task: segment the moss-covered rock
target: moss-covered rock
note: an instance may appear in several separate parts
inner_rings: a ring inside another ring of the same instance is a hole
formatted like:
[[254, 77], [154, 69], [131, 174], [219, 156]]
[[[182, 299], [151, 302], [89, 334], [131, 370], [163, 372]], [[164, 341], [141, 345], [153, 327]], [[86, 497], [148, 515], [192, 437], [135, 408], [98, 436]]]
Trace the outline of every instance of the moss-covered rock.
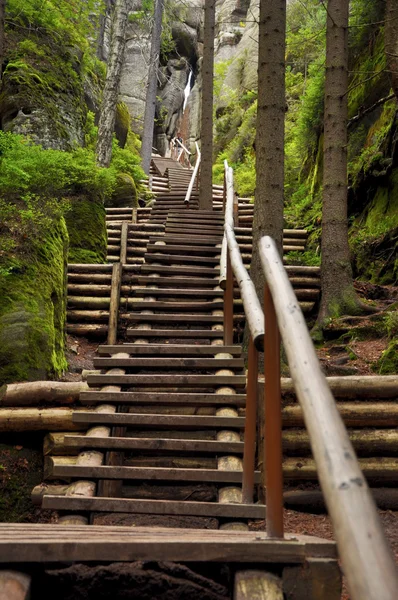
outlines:
[[71, 204], [71, 208], [66, 215], [66, 222], [70, 240], [68, 261], [71, 263], [102, 263], [106, 261], [107, 249], [107, 239], [105, 215], [105, 209], [101, 198], [94, 196], [82, 196], [72, 197]]
[[392, 340], [389, 344], [388, 348], [384, 351], [376, 366], [376, 369], [379, 374], [383, 375], [398, 374], [398, 340]]
[[64, 334], [66, 303], [66, 276], [68, 237], [64, 219], [59, 219], [33, 247], [27, 256], [20, 257], [18, 264], [14, 269], [0, 271], [0, 384], [17, 381], [36, 380], [60, 374], [67, 367], [64, 355]]
[[138, 205], [137, 189], [133, 178], [128, 173], [120, 173], [117, 178], [117, 184], [111, 198], [106, 201], [106, 206], [113, 207], [137, 207]]

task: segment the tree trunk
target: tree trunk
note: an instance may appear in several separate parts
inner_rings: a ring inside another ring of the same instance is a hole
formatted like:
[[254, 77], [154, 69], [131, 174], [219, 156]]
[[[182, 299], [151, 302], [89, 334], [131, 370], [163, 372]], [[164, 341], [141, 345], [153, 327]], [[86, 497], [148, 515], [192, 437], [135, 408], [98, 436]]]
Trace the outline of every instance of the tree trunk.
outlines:
[[398, 8], [396, 0], [386, 0], [385, 31], [385, 49], [387, 58], [387, 62], [391, 75], [392, 87], [398, 100]]
[[256, 142], [256, 185], [253, 224], [253, 251], [250, 272], [261, 302], [263, 301], [264, 281], [258, 250], [258, 242], [263, 235], [270, 235], [276, 242], [282, 257], [284, 186], [284, 128], [285, 106], [285, 46], [286, 24], [286, 0], [276, 0], [272, 2], [260, 0], [259, 35], [258, 90], [258, 101]]
[[328, 8], [326, 45], [326, 65], [324, 127], [324, 162], [323, 185], [322, 238], [322, 257], [321, 272], [322, 294], [320, 310], [317, 322], [321, 325], [329, 317], [346, 312], [351, 313], [359, 309], [353, 285], [348, 238], [347, 201], [347, 133], [348, 111], [348, 30], [349, 0], [328, 0]]
[[212, 170], [213, 148], [213, 81], [214, 59], [215, 12], [216, 0], [205, 0], [204, 37], [202, 72], [202, 91], [201, 114], [201, 154], [202, 152], [199, 198], [199, 210], [212, 210]]
[[0, 0], [0, 81], [2, 77], [2, 67], [4, 59], [5, 43], [5, 6], [6, 0]]
[[157, 91], [158, 71], [161, 41], [162, 23], [162, 18], [164, 7], [164, 0], [156, 0], [154, 10], [154, 21], [152, 35], [149, 67], [144, 119], [141, 153], [143, 169], [147, 175], [149, 173], [152, 149], [156, 101]]
[[107, 74], [103, 94], [98, 128], [97, 161], [98, 165], [102, 167], [109, 167], [112, 155], [112, 142], [115, 123], [116, 110], [118, 99], [122, 64], [124, 56], [126, 32], [129, 10], [128, 11], [129, 0], [116, 0], [115, 5], [112, 25], [111, 42], [107, 66]]

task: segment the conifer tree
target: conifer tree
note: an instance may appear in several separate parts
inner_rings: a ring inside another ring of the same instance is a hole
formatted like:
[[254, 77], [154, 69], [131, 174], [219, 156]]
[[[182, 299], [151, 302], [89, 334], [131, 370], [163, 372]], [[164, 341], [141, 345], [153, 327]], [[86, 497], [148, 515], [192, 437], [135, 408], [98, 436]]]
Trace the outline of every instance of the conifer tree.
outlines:
[[153, 24], [148, 77], [144, 118], [141, 153], [143, 168], [146, 174], [149, 174], [153, 137], [156, 102], [157, 89], [159, 60], [161, 44], [162, 18], [164, 7], [164, 0], [155, 0], [154, 15], [154, 24]]
[[5, 40], [5, 6], [6, 0], [0, 0], [0, 81], [2, 77], [2, 66], [4, 58]]
[[391, 75], [392, 86], [396, 97], [398, 100], [398, 4], [396, 0], [386, 0], [385, 29], [385, 46], [387, 61]]
[[212, 210], [212, 170], [213, 148], [213, 81], [214, 59], [215, 14], [215, 10], [216, 0], [205, 0], [204, 33], [202, 72], [202, 91], [201, 114], [201, 169], [199, 199], [199, 208], [202, 210]]
[[98, 129], [97, 160], [98, 166], [107, 167], [110, 165], [112, 154], [112, 143], [120, 83], [122, 66], [124, 55], [130, 0], [116, 0], [113, 15], [110, 48], [107, 65], [107, 72], [102, 101]]
[[253, 252], [250, 273], [255, 285], [259, 299], [263, 299], [264, 281], [258, 250], [258, 242], [263, 235], [270, 235], [276, 242], [282, 256], [283, 218], [284, 186], [284, 137], [285, 99], [285, 55], [286, 21], [286, 0], [260, 0], [258, 72], [258, 99], [256, 137], [256, 185], [253, 224]]

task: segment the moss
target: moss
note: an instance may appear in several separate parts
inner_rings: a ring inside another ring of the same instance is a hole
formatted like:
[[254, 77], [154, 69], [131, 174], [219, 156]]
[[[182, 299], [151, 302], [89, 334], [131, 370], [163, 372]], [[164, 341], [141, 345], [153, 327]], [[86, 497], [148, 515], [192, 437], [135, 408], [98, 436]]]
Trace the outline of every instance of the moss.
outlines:
[[398, 342], [396, 339], [390, 341], [387, 349], [383, 352], [381, 357], [376, 364], [375, 369], [381, 375], [398, 374]]
[[107, 238], [105, 216], [105, 209], [102, 201], [99, 197], [77, 196], [71, 200], [71, 209], [66, 215], [66, 221], [70, 240], [68, 261], [72, 263], [76, 262], [81, 263], [102, 263], [106, 261], [107, 249]]
[[66, 302], [65, 292], [66, 288], [66, 262], [68, 237], [64, 219], [58, 219], [40, 240], [36, 240], [30, 254], [21, 256], [13, 269], [3, 270], [0, 274], [0, 384], [16, 381], [35, 380], [61, 374], [66, 367], [66, 361], [64, 355], [64, 333]]
[[126, 146], [129, 130], [130, 132], [130, 116], [128, 108], [126, 104], [120, 101], [117, 105], [115, 123], [115, 133], [119, 143], [122, 148]]

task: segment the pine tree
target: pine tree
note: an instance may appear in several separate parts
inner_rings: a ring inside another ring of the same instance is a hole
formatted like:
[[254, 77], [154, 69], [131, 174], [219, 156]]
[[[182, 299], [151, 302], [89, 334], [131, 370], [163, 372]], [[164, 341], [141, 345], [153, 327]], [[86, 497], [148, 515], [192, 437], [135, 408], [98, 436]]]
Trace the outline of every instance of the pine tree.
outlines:
[[129, 0], [116, 0], [113, 15], [111, 39], [107, 67], [107, 74], [103, 94], [98, 129], [97, 158], [97, 162], [99, 166], [106, 167], [110, 165], [112, 154], [112, 143], [120, 83], [122, 65], [124, 56], [126, 37], [126, 29], [128, 21], [129, 7]]
[[396, 0], [386, 0], [385, 31], [385, 46], [387, 61], [391, 75], [392, 86], [396, 97], [398, 98], [398, 6]]
[[326, 62], [324, 125], [324, 160], [323, 183], [322, 234], [322, 261], [321, 265], [322, 295], [318, 322], [321, 326], [328, 317], [344, 312], [348, 314], [359, 311], [359, 302], [354, 291], [348, 239], [347, 198], [347, 142], [348, 98], [348, 36], [349, 0], [329, 0], [327, 7]]
[[213, 148], [213, 81], [214, 59], [215, 12], [216, 0], [205, 0], [204, 37], [202, 71], [202, 93], [201, 116], [201, 155], [202, 153], [199, 198], [199, 209], [204, 210], [212, 210], [212, 170]]
[[6, 0], [0, 0], [0, 81], [2, 77], [2, 65], [4, 60], [5, 42], [5, 6]]
[[153, 24], [149, 67], [145, 109], [141, 153], [143, 168], [146, 174], [149, 174], [150, 163], [152, 150], [157, 89], [159, 60], [161, 43], [162, 22], [162, 18], [164, 7], [164, 0], [155, 0], [154, 15], [154, 24]]
[[260, 0], [258, 74], [258, 100], [256, 138], [256, 185], [253, 224], [253, 252], [250, 273], [255, 285], [259, 298], [263, 299], [264, 281], [258, 250], [258, 242], [262, 236], [269, 235], [275, 240], [282, 257], [284, 182], [284, 141], [285, 97], [285, 60], [286, 26], [286, 0]]

